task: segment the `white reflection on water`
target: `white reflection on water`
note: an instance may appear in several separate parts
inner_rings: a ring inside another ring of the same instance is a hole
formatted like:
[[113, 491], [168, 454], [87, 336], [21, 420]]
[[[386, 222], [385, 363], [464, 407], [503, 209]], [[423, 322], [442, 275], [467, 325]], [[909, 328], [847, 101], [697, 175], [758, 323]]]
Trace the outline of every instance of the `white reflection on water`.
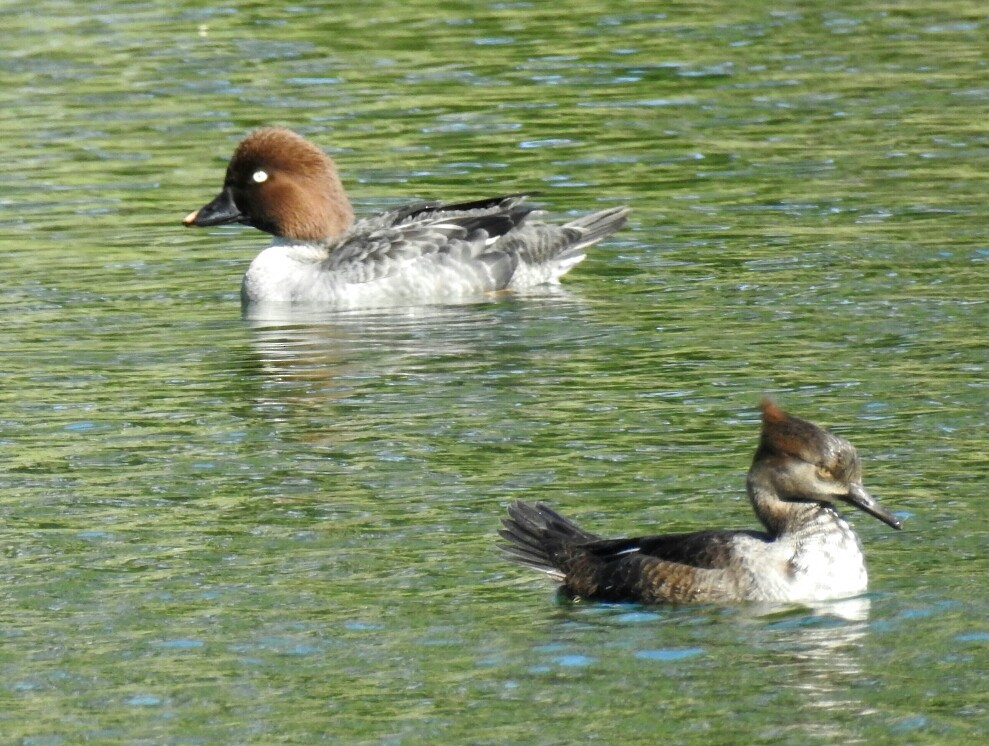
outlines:
[[427, 322], [460, 316], [463, 308], [490, 306], [506, 300], [518, 300], [536, 304], [558, 301], [570, 301], [579, 300], [579, 295], [575, 291], [558, 284], [546, 284], [522, 291], [490, 293], [465, 298], [445, 300], [441, 303], [409, 304], [406, 300], [400, 304], [362, 309], [342, 310], [323, 305], [282, 303], [252, 304], [243, 308], [243, 316], [256, 327], [291, 324], [336, 325], [353, 328], [390, 326], [396, 323]]
[[519, 294], [486, 297], [456, 304], [407, 306], [382, 309], [340, 311], [314, 306], [283, 304], [251, 306], [244, 310], [244, 317], [252, 329], [252, 342], [263, 370], [270, 375], [301, 380], [330, 380], [364, 371], [366, 375], [377, 375], [400, 369], [414, 360], [460, 355], [467, 358], [486, 352], [485, 346], [508, 340], [522, 333], [533, 334], [527, 324], [550, 314], [567, 318], [582, 314], [585, 308], [579, 296], [560, 286], [545, 286]]
[[[864, 622], [868, 621], [871, 604], [870, 598], [863, 596], [848, 598], [809, 602], [798, 607], [812, 612], [812, 617], [832, 618], [849, 622]], [[792, 613], [794, 607], [790, 605], [768, 604], [753, 604], [740, 607], [740, 613], [744, 616], [751, 616], [757, 618], [771, 617], [775, 615]], [[801, 619], [806, 617], [802, 614]]]
[[475, 306], [416, 306], [384, 310], [333, 312], [309, 306], [280, 305], [251, 307], [244, 312], [252, 328], [253, 345], [264, 370], [271, 375], [303, 380], [330, 379], [354, 373], [368, 366], [367, 355], [374, 354], [374, 373], [383, 373], [401, 360], [425, 354], [447, 354], [463, 351], [457, 340], [470, 337], [469, 329], [490, 322], [489, 314], [478, 313]]
[[798, 710], [782, 728], [797, 730], [815, 738], [825, 738], [832, 742], [850, 743], [862, 741], [847, 730], [848, 713], [868, 713], [872, 708], [855, 694], [854, 683], [862, 680], [866, 673], [862, 667], [862, 646], [869, 632], [870, 599], [865, 596], [807, 605], [810, 613], [782, 619], [771, 624], [771, 629], [776, 635], [774, 642], [786, 675], [778, 686], [797, 692]]

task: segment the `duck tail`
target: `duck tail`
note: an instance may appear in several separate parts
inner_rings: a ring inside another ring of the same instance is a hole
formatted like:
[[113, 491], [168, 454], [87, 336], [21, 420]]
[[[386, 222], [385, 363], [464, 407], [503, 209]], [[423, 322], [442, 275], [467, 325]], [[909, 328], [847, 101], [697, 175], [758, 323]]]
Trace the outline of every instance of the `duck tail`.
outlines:
[[625, 224], [631, 208], [620, 206], [592, 213], [562, 225], [539, 223], [527, 223], [508, 236], [507, 240], [498, 246], [504, 250], [517, 252], [521, 261], [518, 269], [510, 284], [511, 289], [519, 290], [547, 282], [556, 284], [560, 277], [585, 258], [587, 248], [620, 229]]
[[571, 229], [579, 232], [579, 238], [573, 245], [568, 248], [568, 252], [581, 250], [594, 244], [617, 231], [624, 226], [632, 209], [623, 205], [599, 211], [582, 217], [563, 225], [567, 229]]
[[587, 532], [542, 502], [531, 503], [516, 501], [508, 507], [508, 517], [502, 519], [503, 528], [499, 529], [499, 535], [506, 541], [498, 546], [515, 561], [545, 573], [556, 580], [563, 581], [567, 572], [567, 558], [575, 547], [600, 538]]

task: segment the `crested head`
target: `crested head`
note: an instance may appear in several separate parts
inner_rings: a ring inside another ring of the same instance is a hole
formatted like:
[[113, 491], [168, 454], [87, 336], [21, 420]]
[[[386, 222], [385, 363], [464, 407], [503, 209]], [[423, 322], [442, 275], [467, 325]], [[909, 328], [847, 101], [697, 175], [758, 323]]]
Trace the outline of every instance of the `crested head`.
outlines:
[[811, 505], [839, 500], [854, 506], [895, 528], [900, 528], [899, 521], [869, 495], [863, 487], [861, 463], [855, 447], [848, 441], [812, 423], [788, 414], [768, 398], [761, 402], [762, 428], [759, 444], [748, 479], [750, 498], [761, 520], [774, 534], [814, 513]]
[[239, 212], [239, 221], [281, 237], [307, 241], [315, 241], [335, 238], [347, 230], [353, 222], [353, 213], [332, 159], [315, 145], [299, 135], [285, 128], [267, 127], [252, 132], [237, 147], [228, 165], [224, 187]]
[[762, 426], [759, 450], [765, 454], [787, 455], [827, 469], [835, 474], [848, 479], [860, 478], [860, 464], [855, 447], [846, 440], [808, 421], [789, 414], [768, 397], [761, 402]]

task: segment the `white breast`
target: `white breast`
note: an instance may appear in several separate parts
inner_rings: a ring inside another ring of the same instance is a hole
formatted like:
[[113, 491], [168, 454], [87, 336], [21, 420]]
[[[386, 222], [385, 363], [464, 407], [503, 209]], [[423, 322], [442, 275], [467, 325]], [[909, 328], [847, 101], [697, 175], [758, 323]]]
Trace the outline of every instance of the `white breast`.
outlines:
[[828, 518], [805, 527], [798, 534], [784, 534], [771, 543], [758, 542], [758, 547], [753, 539], [740, 543], [736, 550], [745, 583], [750, 587], [747, 596], [753, 600], [776, 602], [817, 601], [855, 596], [867, 590], [868, 578], [860, 542], [850, 526], [833, 512]]

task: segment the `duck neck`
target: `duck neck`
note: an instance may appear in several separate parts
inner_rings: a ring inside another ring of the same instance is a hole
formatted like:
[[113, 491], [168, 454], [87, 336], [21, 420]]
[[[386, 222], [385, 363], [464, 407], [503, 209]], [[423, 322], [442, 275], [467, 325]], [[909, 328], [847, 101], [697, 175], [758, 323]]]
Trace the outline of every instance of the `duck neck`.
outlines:
[[269, 255], [285, 258], [301, 264], [310, 264], [320, 262], [326, 259], [328, 251], [327, 242], [314, 240], [304, 240], [275, 236], [266, 251]]
[[335, 168], [331, 166], [328, 172], [325, 184], [323, 219], [324, 223], [319, 230], [313, 233], [310, 237], [324, 240], [337, 238], [345, 233], [354, 224], [354, 212]]
[[295, 241], [323, 242], [337, 240], [354, 224], [354, 212], [333, 165], [327, 163], [326, 170], [317, 172], [317, 178], [299, 179], [285, 186], [281, 196], [280, 207], [272, 234]]
[[772, 468], [760, 468], [756, 465], [750, 470], [747, 480], [747, 492], [754, 511], [763, 525], [773, 537], [800, 532], [811, 527], [818, 529], [821, 521], [831, 522], [838, 517], [836, 512], [826, 504], [811, 500], [803, 500], [783, 495], [776, 482]]

